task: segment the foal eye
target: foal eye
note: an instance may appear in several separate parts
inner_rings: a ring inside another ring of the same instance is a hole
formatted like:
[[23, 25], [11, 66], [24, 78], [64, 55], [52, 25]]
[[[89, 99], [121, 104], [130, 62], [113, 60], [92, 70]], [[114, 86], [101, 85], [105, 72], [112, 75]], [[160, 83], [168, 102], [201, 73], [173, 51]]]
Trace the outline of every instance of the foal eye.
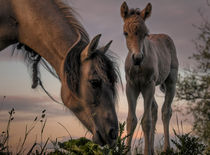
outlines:
[[92, 88], [97, 89], [95, 88], [100, 88], [102, 83], [103, 82], [99, 79], [92, 79], [88, 81], [90, 82], [90, 83], [92, 87]]
[[136, 37], [138, 34], [138, 32], [135, 32]]
[[128, 34], [127, 31], [126, 33], [125, 31], [124, 34], [127, 38]]

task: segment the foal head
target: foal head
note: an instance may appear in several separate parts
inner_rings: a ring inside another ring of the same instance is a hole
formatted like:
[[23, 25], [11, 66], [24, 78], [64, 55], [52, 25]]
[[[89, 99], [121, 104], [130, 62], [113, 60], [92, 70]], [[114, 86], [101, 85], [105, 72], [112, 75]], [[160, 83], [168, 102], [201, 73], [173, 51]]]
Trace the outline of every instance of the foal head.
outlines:
[[121, 6], [121, 17], [123, 18], [124, 22], [124, 28], [123, 26], [124, 35], [126, 39], [127, 46], [131, 54], [131, 58], [133, 62], [134, 65], [140, 65], [143, 60], [144, 56], [144, 41], [145, 39], [148, 35], [148, 30], [145, 24], [145, 20], [151, 15], [152, 6], [149, 2], [147, 5], [145, 9], [141, 11], [138, 9], [129, 9], [126, 2], [124, 2]]
[[[97, 143], [101, 145], [108, 144], [112, 145], [115, 143], [118, 133], [118, 121], [115, 109], [116, 88], [116, 84], [118, 80], [118, 71], [117, 71], [113, 61], [111, 61], [110, 57], [105, 54], [110, 46], [112, 41], [109, 42], [105, 47], [97, 48], [98, 43], [101, 35], [97, 35], [84, 49], [79, 55], [77, 62], [80, 61], [78, 71], [72, 73], [72, 75], [67, 76], [67, 81], [69, 81], [69, 86], [72, 91], [76, 93], [79, 99], [78, 103], [69, 107], [86, 127], [93, 135], [93, 140]], [[71, 61], [76, 61], [74, 60], [68, 60]]]

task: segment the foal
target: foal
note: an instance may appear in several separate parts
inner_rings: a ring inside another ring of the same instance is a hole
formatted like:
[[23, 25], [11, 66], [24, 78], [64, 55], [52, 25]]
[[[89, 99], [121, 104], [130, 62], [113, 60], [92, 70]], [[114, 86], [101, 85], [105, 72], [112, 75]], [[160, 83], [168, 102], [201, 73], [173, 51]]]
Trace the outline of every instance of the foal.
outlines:
[[157, 104], [154, 96], [155, 90], [155, 86], [160, 85], [162, 89], [165, 93], [165, 99], [164, 103], [162, 107], [162, 118], [164, 129], [164, 151], [170, 147], [169, 138], [169, 124], [172, 113], [171, 105], [175, 94], [175, 90], [177, 78], [178, 66], [178, 60], [176, 54], [176, 50], [174, 44], [172, 40], [168, 35], [162, 34], [150, 34], [145, 24], [145, 20], [151, 15], [152, 5], [149, 3], [144, 10], [140, 11], [139, 9], [129, 9], [125, 1], [121, 6], [121, 15], [124, 21], [124, 26], [123, 28], [128, 50], [129, 50], [126, 60], [125, 64], [126, 80], [126, 93], [129, 107], [127, 121], [127, 133], [131, 135], [128, 138], [127, 145], [131, 146], [132, 137], [137, 124], [137, 120], [135, 112], [136, 110], [136, 102], [139, 95], [141, 92], [144, 100], [144, 112], [143, 117], [141, 121], [144, 134], [145, 142], [144, 154], [149, 155], [154, 154], [154, 139], [155, 127], [157, 120], [158, 105]]

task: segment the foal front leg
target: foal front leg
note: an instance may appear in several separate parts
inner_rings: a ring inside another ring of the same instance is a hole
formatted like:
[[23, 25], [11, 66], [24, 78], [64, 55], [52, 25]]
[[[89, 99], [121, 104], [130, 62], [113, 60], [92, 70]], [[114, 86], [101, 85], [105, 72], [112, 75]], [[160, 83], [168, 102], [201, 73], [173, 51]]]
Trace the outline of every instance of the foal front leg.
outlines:
[[154, 143], [155, 133], [157, 120], [158, 116], [157, 118], [158, 110], [158, 105], [155, 99], [156, 98], [153, 98], [152, 107], [152, 122], [151, 137], [151, 149], [152, 155], [156, 154], [154, 152]]
[[129, 146], [130, 148], [130, 152], [127, 154], [131, 154], [131, 144], [133, 135], [134, 132], [137, 124], [136, 109], [136, 105], [137, 99], [139, 95], [139, 90], [138, 90], [133, 86], [132, 85], [127, 83], [126, 86], [126, 93], [128, 104], [128, 108], [127, 125], [127, 134], [129, 135], [127, 139], [127, 146]]
[[152, 139], [151, 135], [152, 129], [152, 105], [154, 97], [155, 87], [155, 83], [153, 80], [152, 82], [148, 84], [142, 89], [142, 93], [144, 100], [144, 112], [143, 117], [141, 123], [142, 123], [142, 127], [144, 134], [145, 144], [144, 151], [144, 155], [151, 155], [152, 153], [152, 146], [151, 148], [152, 143]]

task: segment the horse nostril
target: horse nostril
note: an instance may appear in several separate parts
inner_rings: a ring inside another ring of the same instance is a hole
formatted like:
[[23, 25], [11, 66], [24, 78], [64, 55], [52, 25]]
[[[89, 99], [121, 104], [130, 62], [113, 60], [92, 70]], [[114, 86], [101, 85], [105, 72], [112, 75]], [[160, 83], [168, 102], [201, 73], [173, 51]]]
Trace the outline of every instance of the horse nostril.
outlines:
[[109, 137], [114, 140], [117, 139], [118, 132], [116, 132], [118, 131], [113, 128], [111, 128], [109, 132]]
[[133, 54], [132, 57], [134, 64], [135, 65], [140, 65], [143, 60], [144, 56], [143, 54], [139, 53], [137, 54]]

